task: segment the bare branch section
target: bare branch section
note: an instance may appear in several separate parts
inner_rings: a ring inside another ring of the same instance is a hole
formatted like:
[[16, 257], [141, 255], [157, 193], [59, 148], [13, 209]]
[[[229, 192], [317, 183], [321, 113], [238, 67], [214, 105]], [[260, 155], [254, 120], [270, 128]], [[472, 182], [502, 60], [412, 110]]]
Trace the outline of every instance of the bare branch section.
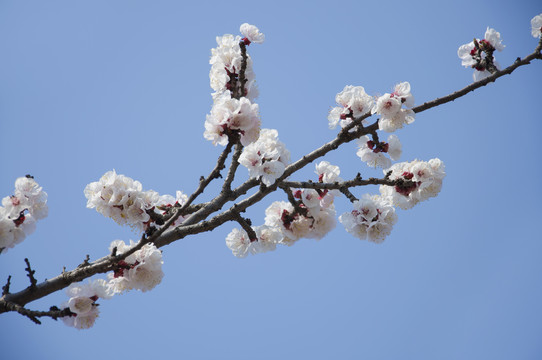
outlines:
[[[93, 262], [86, 259], [82, 265], [71, 271], [66, 271], [52, 279], [39, 283], [33, 279], [33, 271], [28, 264], [27, 271], [32, 284], [18, 293], [9, 293], [9, 279], [3, 290], [0, 300], [0, 313], [15, 311], [39, 323], [38, 317], [46, 316], [54, 318], [70, 315], [68, 310], [61, 311], [54, 308], [47, 312], [27, 310], [24, 306], [33, 301], [65, 288], [72, 283], [81, 281], [94, 275], [114, 270], [116, 264], [148, 243], [153, 243], [158, 247], [162, 247], [187, 236], [210, 231], [228, 221], [238, 221], [250, 236], [254, 236], [250, 223], [239, 214], [280, 187], [284, 189], [296, 188], [327, 189], [336, 189], [341, 191], [352, 201], [357, 200], [348, 190], [355, 186], [378, 185], [396, 186], [397, 182], [389, 179], [389, 175], [380, 180], [372, 178], [364, 180], [359, 177], [349, 181], [333, 183], [321, 183], [286, 181], [289, 176], [310, 163], [346, 143], [368, 134], [376, 135], [378, 128], [378, 120], [365, 128], [361, 122], [372, 115], [367, 114], [355, 119], [340, 131], [334, 139], [309, 153], [286, 167], [284, 174], [269, 186], [265, 186], [256, 179], [250, 179], [232, 191], [231, 187], [238, 165], [238, 160], [243, 148], [238, 142], [231, 139], [218, 159], [215, 167], [206, 178], [202, 177], [197, 188], [181, 207], [172, 207], [172, 213], [164, 217], [164, 225], [152, 233], [144, 234], [137, 245], [123, 254], [117, 254], [115, 250], [110, 254]], [[455, 100], [512, 72], [519, 67], [526, 65], [536, 59], [541, 59], [542, 40], [534, 52], [523, 59], [518, 59], [510, 66], [447, 96], [441, 97], [411, 109], [418, 113]], [[192, 205], [196, 198], [204, 191], [211, 181], [220, 177], [220, 173], [225, 167], [225, 161], [235, 145], [236, 146], [231, 165], [221, 191], [213, 200], [202, 204]], [[243, 67], [239, 79], [241, 85], [236, 95], [240, 97], [245, 90], [246, 81]], [[230, 201], [238, 201], [235, 205], [207, 220], [211, 215], [217, 213]], [[173, 227], [174, 222], [182, 215], [190, 215], [181, 225]], [[258, 186], [258, 191], [238, 202], [239, 198]], [[246, 63], [246, 48], [242, 46], [244, 62]]]

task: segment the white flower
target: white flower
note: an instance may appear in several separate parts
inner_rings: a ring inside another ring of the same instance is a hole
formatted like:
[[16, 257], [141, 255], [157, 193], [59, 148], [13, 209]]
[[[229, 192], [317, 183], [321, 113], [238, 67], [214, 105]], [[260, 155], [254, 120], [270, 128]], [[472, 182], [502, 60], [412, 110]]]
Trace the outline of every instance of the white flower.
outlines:
[[316, 168], [315, 172], [318, 176], [319, 182], [331, 183], [343, 180], [339, 178], [340, 172], [340, 167], [333, 165], [326, 161], [321, 161], [320, 163], [316, 164]]
[[414, 106], [414, 98], [410, 91], [411, 88], [409, 82], [403, 82], [396, 85], [392, 94], [394, 96], [400, 99], [402, 104], [410, 108]]
[[24, 240], [26, 236], [34, 232], [36, 225], [36, 221], [44, 218], [48, 215], [47, 194], [30, 175], [16, 179], [14, 195], [2, 198], [2, 206], [0, 206], [0, 252], [4, 252], [13, 247]]
[[[124, 261], [119, 262], [117, 269], [113, 274], [108, 274], [109, 285], [114, 293], [122, 293], [129, 290], [135, 289], [145, 292], [150, 290], [160, 283], [164, 275], [162, 268], [162, 252], [158, 250], [154, 244], [145, 244], [141, 249], [126, 257]], [[130, 246], [119, 240], [114, 240], [110, 246], [110, 250], [117, 246], [117, 253], [122, 254], [137, 244], [130, 241]]]
[[363, 136], [357, 141], [359, 148], [356, 154], [360, 157], [362, 161], [366, 162], [369, 166], [378, 167], [385, 169], [389, 168], [391, 165], [391, 161], [385, 156], [386, 152], [392, 160], [398, 160], [402, 152], [402, 146], [397, 136], [392, 134], [388, 137], [387, 142], [381, 142], [377, 144], [370, 140], [368, 136]]
[[[210, 75], [210, 87], [214, 90], [213, 99], [215, 100], [225, 93], [229, 93], [232, 91], [241, 92], [240, 85], [238, 78], [241, 67], [242, 59], [241, 50], [239, 44], [242, 39], [240, 36], [235, 36], [227, 34], [221, 37], [216, 37], [218, 47], [211, 50], [212, 54], [210, 61], [211, 66]], [[244, 95], [252, 101], [259, 95], [255, 81], [255, 76], [252, 67], [252, 60], [247, 52], [245, 75], [246, 83], [244, 89]]]
[[[94, 208], [103, 215], [111, 218], [119, 224], [123, 225], [127, 224], [135, 229], [142, 231], [155, 224], [150, 217], [149, 213], [155, 206], [164, 205], [174, 198], [171, 196], [161, 196], [153, 190], [143, 191], [141, 183], [123, 175], [118, 175], [112, 170], [103, 175], [99, 181], [88, 184], [85, 188], [84, 192], [87, 199], [87, 208]], [[176, 223], [180, 223], [183, 219], [179, 219]]]
[[319, 208], [320, 206], [320, 196], [318, 192], [314, 189], [303, 189], [301, 193], [301, 199], [303, 203], [308, 209]]
[[240, 30], [241, 34], [249, 40], [249, 43], [252, 42], [260, 44], [264, 42], [265, 38], [264, 34], [260, 33], [259, 29], [256, 26], [248, 24], [249, 23], [245, 23], [240, 26]]
[[279, 244], [288, 245], [292, 245], [302, 237], [304, 237], [309, 233], [312, 220], [298, 214], [294, 214], [294, 207], [288, 202], [278, 201], [272, 203], [266, 210], [265, 225], [278, 229], [283, 236]]
[[379, 129], [388, 132], [392, 132], [404, 126], [402, 125], [413, 123], [415, 115], [414, 111], [408, 108], [406, 109], [402, 109], [403, 104], [408, 107], [412, 107], [414, 104], [414, 98], [410, 92], [410, 84], [406, 81], [395, 86], [393, 93], [387, 93], [379, 97], [372, 109], [372, 113], [380, 114], [379, 125]]
[[[341, 92], [336, 95], [336, 102], [339, 106], [332, 109], [328, 116], [329, 125], [330, 129], [334, 129], [339, 124], [343, 128], [350, 124], [352, 120], [361, 116], [369, 112], [373, 105], [373, 98], [367, 94], [362, 86], [358, 86], [346, 85], [342, 92]], [[362, 123], [366, 123], [365, 119]]]
[[255, 248], [251, 245], [257, 240], [255, 239], [251, 240], [248, 235], [243, 229], [239, 229], [235, 228], [230, 232], [226, 238], [226, 244], [232, 251], [233, 255], [237, 257], [242, 258], [246, 257], [250, 253], [255, 253], [257, 252], [251, 249]]
[[531, 26], [532, 28], [531, 33], [533, 37], [537, 38], [541, 38], [542, 34], [542, 14], [539, 14], [531, 19]]
[[64, 317], [62, 319], [65, 324], [80, 329], [86, 329], [92, 327], [99, 314], [99, 311], [96, 302], [99, 298], [109, 299], [113, 294], [105, 280], [101, 279], [97, 279], [93, 281], [89, 281], [87, 284], [75, 283], [72, 284], [65, 290], [70, 299], [61, 305], [61, 309], [69, 308], [73, 315]]
[[290, 154], [283, 143], [278, 140], [278, 131], [271, 129], [261, 129], [258, 140], [245, 147], [239, 159], [239, 163], [248, 169], [250, 178], [261, 178], [262, 182], [268, 186], [274, 183], [274, 181], [284, 173], [285, 168], [288, 164], [290, 160]]
[[307, 235], [308, 238], [317, 239], [317, 240], [321, 239], [331, 231], [336, 225], [336, 212], [333, 204], [330, 204], [325, 207], [322, 207], [315, 210], [313, 209], [310, 210], [310, 215], [312, 218], [311, 231]]
[[353, 210], [343, 214], [338, 218], [348, 232], [362, 240], [367, 239], [376, 243], [380, 243], [384, 241], [385, 237], [389, 235], [393, 226], [397, 222], [397, 217], [394, 209], [385, 198], [377, 195], [372, 196], [366, 193], [360, 200], [353, 203]]
[[[65, 325], [79, 329], [86, 329], [90, 328], [94, 325], [95, 321], [99, 315], [99, 309], [94, 303], [87, 312], [80, 314], [75, 314], [71, 316], [61, 317]], [[61, 308], [65, 308], [68, 307], [68, 303], [61, 304]]]
[[415, 114], [413, 110], [409, 109], [402, 109], [396, 113], [393, 117], [386, 117], [382, 116], [379, 120], [378, 124], [380, 130], [388, 132], [393, 132], [403, 127], [406, 123], [407, 125], [413, 123], [415, 120]]
[[372, 110], [372, 113], [376, 113], [381, 115], [384, 117], [393, 117], [396, 113], [400, 111], [402, 104], [401, 99], [394, 96], [388, 93], [386, 93], [378, 98], [374, 107]]
[[269, 186], [273, 184], [277, 178], [279, 178], [284, 172], [285, 166], [282, 162], [278, 161], [267, 161], [262, 164], [261, 169], [261, 179], [263, 183], [267, 186]]
[[410, 209], [419, 202], [438, 195], [442, 187], [442, 183], [445, 176], [444, 165], [440, 159], [433, 159], [427, 162], [416, 160], [409, 162], [398, 163], [383, 172], [386, 173], [391, 170], [390, 180], [399, 180], [402, 182], [393, 187], [384, 185], [380, 185], [380, 194], [395, 206], [405, 209]]
[[487, 27], [487, 29], [485, 33], [485, 40], [489, 42], [496, 50], [501, 51], [504, 49], [505, 45], [502, 44], [502, 41], [500, 37], [500, 33], [495, 30], [495, 29]]
[[[485, 33], [485, 37], [481, 40], [477, 39], [478, 46], [474, 41], [468, 43], [460, 46], [457, 53], [459, 58], [462, 60], [462, 66], [474, 68], [473, 78], [475, 82], [483, 79], [491, 75], [492, 73], [486, 69], [488, 59], [486, 59], [488, 53], [492, 54], [494, 50], [502, 51], [506, 45], [503, 45], [500, 37], [500, 33], [493, 29], [488, 27]], [[492, 62], [497, 69], [501, 69], [498, 63], [493, 57]]]
[[260, 120], [259, 117], [259, 108], [258, 104], [252, 104], [248, 98], [242, 96], [239, 100], [231, 97], [229, 91], [216, 98], [210, 113], [206, 118], [204, 137], [209, 140], [212, 140], [214, 144], [226, 145], [228, 141], [228, 133], [239, 133], [241, 142], [245, 146], [257, 140], [259, 135]]
[[474, 67], [477, 63], [474, 57], [473, 56], [473, 51], [475, 51], [475, 47], [474, 42], [471, 41], [470, 43], [466, 44], [460, 46], [457, 53], [459, 58], [462, 60], [462, 66], [472, 68], [470, 67]]

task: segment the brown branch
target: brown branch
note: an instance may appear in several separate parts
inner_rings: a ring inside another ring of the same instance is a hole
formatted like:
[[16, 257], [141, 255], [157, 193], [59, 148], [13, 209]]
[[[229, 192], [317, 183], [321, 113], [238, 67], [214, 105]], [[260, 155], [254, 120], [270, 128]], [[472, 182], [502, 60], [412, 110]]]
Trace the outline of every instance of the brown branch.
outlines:
[[73, 314], [68, 307], [62, 310], [61, 310], [54, 306], [48, 311], [40, 311], [30, 310], [20, 305], [9, 302], [4, 303], [6, 304], [1, 304], [6, 310], [6, 312], [14, 311], [28, 318], [35, 323], [39, 325], [42, 322], [37, 318], [46, 316], [56, 320], [61, 317], [69, 316]]
[[252, 222], [248, 219], [241, 217], [239, 213], [235, 213], [234, 215], [234, 219], [233, 220], [239, 223], [239, 224], [244, 230], [247, 234], [248, 235], [251, 242], [259, 240], [254, 230], [251, 225], [252, 225]]
[[232, 136], [231, 142], [235, 142], [235, 150], [232, 159], [230, 167], [222, 188], [222, 192], [231, 193], [231, 185], [234, 179], [237, 169], [240, 164], [238, 160], [241, 155], [243, 150], [243, 146], [240, 141], [240, 137], [237, 133], [235, 136]]
[[[355, 119], [338, 133], [336, 138], [286, 167], [284, 174], [268, 187], [262, 185], [257, 192], [239, 202], [231, 208], [216, 215], [209, 220], [204, 220], [210, 215], [219, 210], [229, 201], [234, 201], [258, 185], [258, 180], [250, 179], [234, 190], [227, 194], [223, 191], [216, 197], [193, 213], [182, 225], [169, 229], [175, 220], [189, 208], [191, 204], [204, 190], [211, 181], [219, 176], [227, 157], [233, 146], [230, 142], [219, 158], [216, 167], [207, 178], [202, 178], [198, 187], [183, 206], [176, 209], [175, 214], [159, 229], [147, 238], [143, 235], [137, 246], [122, 254], [118, 255], [114, 252], [86, 266], [69, 271], [64, 271], [61, 275], [28, 288], [16, 293], [4, 293], [0, 300], [0, 313], [11, 311], [19, 311], [25, 304], [48, 295], [64, 288], [74, 282], [80, 281], [99, 273], [105, 273], [112, 270], [115, 264], [147, 243], [152, 242], [159, 248], [190, 235], [211, 231], [226, 222], [233, 220], [249, 207], [261, 200], [270, 193], [276, 190], [279, 185], [294, 187], [302, 187], [324, 189], [333, 189], [336, 185], [332, 184], [288, 182], [284, 181], [288, 176], [343, 144], [378, 130], [378, 121], [367, 127], [362, 127], [362, 121], [372, 115], [368, 113]], [[416, 113], [450, 102], [494, 81], [500, 77], [511, 73], [518, 67], [529, 64], [533, 59], [541, 59], [542, 39], [534, 53], [522, 59], [518, 59], [514, 64], [482, 80], [449, 95], [425, 103], [412, 109]], [[352, 180], [354, 183], [344, 182], [346, 187], [373, 184], [392, 185], [386, 176], [384, 179]]]
[[32, 270], [29, 262], [28, 258], [25, 258], [24, 260], [27, 265], [27, 266], [25, 269], [29, 278], [31, 284], [29, 287], [30, 289], [34, 289], [36, 287], [37, 281], [34, 276], [35, 272], [35, 270]]
[[6, 283], [2, 288], [2, 296], [9, 294], [10, 287], [11, 283], [11, 275], [9, 275]]
[[446, 96], [433, 100], [412, 108], [412, 110], [416, 113], [422, 112], [431, 108], [450, 102], [494, 81], [502, 76], [510, 74], [516, 69], [521, 66], [528, 65], [533, 59], [542, 59], [541, 51], [542, 49], [542, 38], [534, 52], [522, 59], [518, 58], [512, 65], [502, 70], [496, 72], [490, 76], [477, 82], [475, 82], [460, 90]]

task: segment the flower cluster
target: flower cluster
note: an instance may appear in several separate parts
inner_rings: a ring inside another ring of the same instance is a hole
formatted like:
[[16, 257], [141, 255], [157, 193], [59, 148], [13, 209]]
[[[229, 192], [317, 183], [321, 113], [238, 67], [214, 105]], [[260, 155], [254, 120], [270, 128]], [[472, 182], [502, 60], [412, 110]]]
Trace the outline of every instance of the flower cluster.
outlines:
[[35, 230], [36, 222], [48, 216], [47, 195], [31, 175], [16, 179], [14, 195], [9, 196], [2, 198], [2, 206], [0, 206], [0, 252], [1, 252], [13, 247], [23, 241], [27, 235], [31, 234]]
[[255, 227], [254, 230], [257, 238], [251, 239], [245, 230], [241, 229], [233, 229], [226, 238], [226, 244], [232, 251], [233, 255], [240, 258], [244, 258], [249, 254], [255, 255], [256, 254], [275, 250], [278, 243], [280, 242], [281, 236], [280, 232], [276, 229], [265, 225]]
[[86, 284], [76, 283], [72, 284], [67, 288], [66, 293], [70, 298], [68, 301], [61, 304], [61, 309], [69, 308], [71, 315], [62, 318], [63, 322], [68, 326], [74, 327], [78, 329], [87, 329], [93, 326], [96, 319], [99, 315], [98, 305], [96, 302], [99, 298], [110, 299], [113, 295], [107, 282], [102, 279], [97, 279]]
[[427, 200], [428, 198], [437, 196], [441, 189], [443, 180], [445, 176], [444, 164], [440, 159], [436, 158], [426, 162], [417, 160], [395, 164], [383, 172], [391, 171], [389, 178], [391, 180], [398, 180], [398, 183], [393, 187], [382, 185], [380, 187], [380, 192], [383, 197], [387, 199], [390, 203], [403, 209], [409, 209], [421, 201]]
[[[150, 214], [161, 208], [170, 207], [174, 204], [181, 205], [186, 201], [186, 196], [178, 190], [176, 199], [169, 195], [165, 195], [161, 196], [156, 192], [152, 190], [146, 191], [142, 191], [142, 184], [124, 175], [119, 175], [113, 170], [103, 175], [98, 182], [92, 182], [85, 187], [84, 193], [87, 199], [87, 208], [94, 208], [103, 215], [111, 218], [119, 224], [124, 225], [126, 224], [138, 230], [142, 231], [146, 230], [152, 225], [161, 225], [155, 223]], [[176, 222], [177, 224], [181, 223], [183, 219], [181, 216]]]
[[[336, 226], [336, 214], [333, 202], [335, 196], [339, 194], [337, 190], [300, 189], [291, 191], [296, 203], [281, 201], [273, 202], [266, 210], [265, 225], [254, 227], [255, 238], [251, 238], [245, 230], [239, 229], [233, 229], [226, 239], [226, 243], [236, 257], [245, 257], [249, 254], [256, 254], [275, 250], [277, 244], [290, 246], [302, 238], [321, 239]], [[320, 183], [332, 183], [342, 180], [338, 177], [341, 169], [325, 161], [323, 161], [316, 165], [316, 173]]]
[[258, 104], [253, 104], [248, 98], [244, 97], [237, 99], [230, 96], [229, 92], [225, 92], [215, 98], [211, 113], [206, 116], [204, 137], [209, 140], [213, 141], [213, 144], [227, 145], [230, 135], [239, 134], [241, 143], [245, 146], [257, 140], [258, 138], [260, 125], [259, 110]]
[[[134, 289], [145, 292], [151, 290], [160, 283], [164, 275], [162, 271], [162, 252], [158, 250], [154, 244], [145, 244], [141, 249], [136, 251], [117, 264], [117, 267], [113, 274], [108, 274], [109, 284], [113, 293], [122, 293]], [[136, 245], [132, 240], [128, 246], [121, 240], [116, 240], [111, 243], [109, 250], [117, 249], [117, 253], [123, 253], [129, 250]]]
[[387, 142], [377, 142], [370, 140], [368, 136], [361, 137], [358, 141], [359, 148], [356, 154], [365, 162], [370, 166], [379, 167], [386, 169], [391, 166], [391, 160], [385, 156], [386, 152], [394, 162], [400, 158], [402, 151], [401, 143], [396, 135], [393, 134], [388, 137]]
[[252, 69], [252, 61], [249, 55], [243, 49], [252, 42], [259, 43], [264, 42], [264, 37], [255, 26], [244, 23], [239, 30], [245, 37], [226, 35], [217, 38], [218, 47], [212, 49], [210, 79], [211, 88], [216, 91], [213, 95], [213, 106], [210, 114], [206, 116], [204, 137], [215, 144], [226, 145], [231, 134], [239, 134], [241, 142], [245, 146], [257, 140], [260, 126], [259, 111], [258, 105], [253, 103], [254, 99], [258, 96], [254, 73]]
[[[136, 289], [144, 292], [152, 289], [161, 282], [164, 275], [162, 271], [162, 252], [156, 248], [154, 244], [145, 244], [142, 248], [117, 263], [113, 273], [108, 274], [108, 280], [97, 279], [86, 284], [76, 283], [70, 285], [67, 289], [68, 301], [61, 304], [60, 309], [69, 308], [71, 314], [62, 318], [66, 325], [80, 329], [87, 329], [93, 326], [96, 319], [99, 315], [99, 311], [97, 302], [99, 298], [110, 299], [113, 295], [123, 293], [129, 290]], [[121, 240], [115, 240], [111, 244], [109, 249], [112, 253], [115, 247], [117, 253], [124, 253], [136, 245], [132, 240], [128, 246]]]
[[353, 235], [363, 240], [367, 239], [376, 243], [381, 243], [390, 233], [397, 220], [394, 207], [385, 198], [378, 195], [373, 195], [365, 194], [362, 199], [354, 202], [352, 211], [343, 214], [338, 218], [347, 231]]
[[466, 67], [470, 67], [475, 69], [473, 76], [474, 81], [479, 81], [489, 76], [499, 69], [499, 64], [494, 59], [493, 54], [495, 50], [502, 51], [506, 45], [503, 45], [500, 37], [500, 33], [491, 28], [488, 27], [485, 33], [484, 39], [475, 39], [470, 43], [460, 46], [458, 50], [458, 56], [462, 61], [462, 65]]
[[279, 177], [284, 173], [285, 168], [288, 164], [290, 160], [290, 154], [283, 143], [279, 141], [277, 131], [273, 129], [262, 129], [259, 136], [258, 140], [244, 148], [242, 153], [239, 159], [239, 163], [246, 167], [249, 171], [249, 178], [260, 178], [265, 185], [269, 186]]
[[[410, 108], [414, 106], [414, 98], [411, 92], [411, 88], [409, 82], [403, 82], [396, 85], [393, 92], [384, 94], [377, 99], [372, 111], [373, 114], [379, 114], [380, 118], [378, 123], [380, 131], [393, 132], [398, 129], [402, 128], [406, 124], [410, 124], [414, 122], [415, 114]], [[406, 106], [407, 108], [403, 110], [402, 105]]]
[[[335, 98], [336, 102], [339, 106], [332, 108], [328, 116], [329, 126], [330, 129], [334, 129], [338, 124], [343, 128], [350, 124], [355, 119], [369, 112], [373, 105], [373, 98], [367, 94], [362, 86], [355, 86], [349, 85], [344, 88], [342, 92], [338, 93]], [[361, 122], [366, 124], [365, 120]]]

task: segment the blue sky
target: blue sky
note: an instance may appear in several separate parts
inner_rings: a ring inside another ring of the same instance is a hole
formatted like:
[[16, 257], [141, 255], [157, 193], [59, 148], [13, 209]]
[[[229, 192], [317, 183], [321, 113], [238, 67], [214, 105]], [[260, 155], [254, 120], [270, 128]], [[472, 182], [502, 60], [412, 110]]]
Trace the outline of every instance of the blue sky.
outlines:
[[[105, 255], [112, 239], [138, 239], [138, 235], [87, 208], [83, 188], [112, 168], [163, 194], [195, 190], [199, 176], [209, 174], [221, 149], [203, 138], [204, 120], [212, 105], [208, 59], [217, 35], [236, 33], [243, 21], [257, 25], [266, 34], [266, 43], [249, 47], [260, 92], [259, 102], [263, 128], [275, 128], [295, 159], [335, 137], [325, 119], [337, 93], [346, 85], [362, 85], [370, 95], [388, 93], [397, 82], [410, 81], [417, 105], [471, 84], [473, 71], [461, 67], [456, 48], [484, 34], [488, 25], [499, 31], [507, 48], [496, 57], [505, 66], [532, 52], [537, 42], [530, 34], [530, 19], [542, 11], [536, 1], [376, 2], [278, 1], [264, 5], [255, 2], [99, 1], [0, 1], [0, 110], [1, 196], [11, 195], [15, 178], [31, 173], [49, 195], [50, 215], [25, 242], [0, 257], [0, 282], [12, 274], [12, 291], [27, 286], [23, 259], [28, 256], [39, 280], [59, 275], [63, 266], [74, 269], [88, 253], [93, 260]], [[441, 158], [448, 172], [440, 195], [407, 211], [398, 210], [399, 221], [381, 246], [351, 237], [340, 225], [321, 241], [303, 240], [291, 247], [243, 259], [234, 258], [223, 240], [235, 224], [164, 247], [164, 281], [150, 293], [133, 292], [100, 302], [101, 316], [91, 330], [79, 331], [45, 318], [41, 327], [14, 313], [0, 316], [2, 357], [13, 359], [94, 359], [98, 357], [216, 359], [539, 359], [542, 355], [542, 271], [540, 159], [540, 93], [541, 63], [534, 63], [466, 97], [418, 115], [414, 124], [396, 132], [403, 144], [402, 160]], [[360, 163], [352, 143], [324, 158], [341, 167], [343, 177], [381, 175]], [[282, 196], [277, 193], [248, 213], [255, 224], [263, 223], [265, 207]], [[67, 300], [64, 291], [29, 305], [43, 310]], [[313, 177], [313, 166], [293, 176], [294, 181]], [[349, 210], [345, 198], [336, 200], [338, 214]], [[201, 200], [209, 199], [217, 187], [210, 187]], [[378, 188], [357, 189], [359, 197]]]

